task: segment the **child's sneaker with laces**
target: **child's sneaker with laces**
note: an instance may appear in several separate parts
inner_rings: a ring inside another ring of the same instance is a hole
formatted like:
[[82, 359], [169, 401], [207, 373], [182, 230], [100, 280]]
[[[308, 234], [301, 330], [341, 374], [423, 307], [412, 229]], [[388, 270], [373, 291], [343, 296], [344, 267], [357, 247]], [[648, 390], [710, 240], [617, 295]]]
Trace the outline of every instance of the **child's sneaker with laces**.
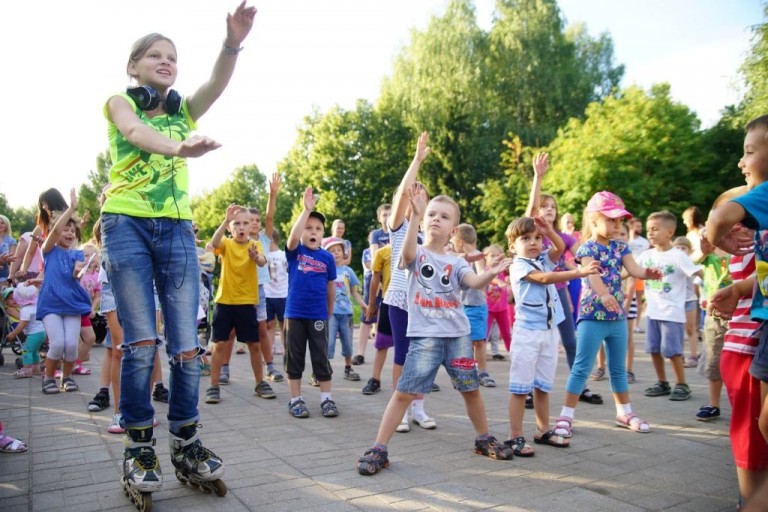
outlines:
[[361, 394], [368, 395], [372, 395], [380, 391], [381, 387], [381, 384], [379, 380], [374, 378], [370, 378], [364, 387]]
[[384, 468], [388, 467], [389, 463], [388, 458], [388, 452], [375, 447], [372, 447], [364, 453], [364, 454], [358, 461], [357, 467], [359, 474], [366, 476], [370, 476], [374, 475]]
[[706, 422], [712, 421], [720, 417], [720, 409], [721, 408], [709, 405], [705, 405], [701, 407], [696, 415], [696, 419], [699, 421]]
[[360, 377], [359, 374], [350, 368], [345, 368], [344, 377], [346, 380], [355, 381], [360, 381]]

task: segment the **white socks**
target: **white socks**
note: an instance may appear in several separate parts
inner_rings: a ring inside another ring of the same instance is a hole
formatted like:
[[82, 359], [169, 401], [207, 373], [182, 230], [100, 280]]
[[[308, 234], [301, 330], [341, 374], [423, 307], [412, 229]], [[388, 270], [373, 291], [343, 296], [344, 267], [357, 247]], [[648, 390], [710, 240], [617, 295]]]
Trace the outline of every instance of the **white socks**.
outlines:
[[616, 403], [616, 410], [617, 416], [623, 416], [632, 413], [631, 403], [623, 404]]

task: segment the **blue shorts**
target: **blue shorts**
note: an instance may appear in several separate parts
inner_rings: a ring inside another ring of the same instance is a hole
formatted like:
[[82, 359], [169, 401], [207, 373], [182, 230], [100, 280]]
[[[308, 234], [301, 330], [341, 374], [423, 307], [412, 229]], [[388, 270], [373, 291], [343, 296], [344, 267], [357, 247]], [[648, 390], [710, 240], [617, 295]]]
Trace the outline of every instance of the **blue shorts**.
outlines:
[[699, 300], [694, 299], [686, 301], [685, 306], [685, 312], [695, 311], [697, 309], [698, 305], [698, 301]]
[[100, 313], [105, 314], [116, 310], [116, 304], [112, 288], [109, 282], [102, 283], [101, 292]]
[[284, 322], [284, 315], [286, 302], [286, 298], [274, 298], [266, 297], [266, 320], [271, 321], [276, 318], [282, 325]]
[[486, 305], [470, 306], [465, 305], [464, 310], [470, 325], [470, 334], [469, 336], [471, 341], [486, 341], [488, 315], [488, 309]]
[[257, 320], [258, 322], [267, 321], [267, 310], [266, 297], [263, 285], [259, 285], [258, 289], [259, 291], [259, 301], [257, 305], [256, 304]]
[[657, 353], [661, 353], [665, 358], [669, 358], [683, 354], [683, 342], [685, 334], [685, 324], [680, 322], [655, 320], [648, 318], [646, 332], [646, 353], [652, 354]]
[[445, 367], [455, 388], [460, 392], [476, 391], [479, 387], [478, 374], [476, 362], [473, 358], [473, 347], [467, 336], [457, 338], [411, 338], [407, 357], [403, 366], [402, 374], [397, 384], [397, 390], [403, 393], [416, 394], [430, 393], [438, 370], [441, 365]]
[[768, 383], [768, 323], [764, 322], [760, 330], [760, 337], [758, 346], [749, 369], [749, 373], [756, 379]]

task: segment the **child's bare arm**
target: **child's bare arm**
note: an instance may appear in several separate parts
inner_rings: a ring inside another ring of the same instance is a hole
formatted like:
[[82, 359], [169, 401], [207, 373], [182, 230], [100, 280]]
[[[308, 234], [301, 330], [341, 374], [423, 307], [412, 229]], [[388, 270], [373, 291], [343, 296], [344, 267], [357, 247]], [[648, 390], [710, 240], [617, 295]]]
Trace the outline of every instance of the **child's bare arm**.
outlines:
[[533, 160], [534, 175], [533, 182], [528, 204], [526, 211], [525, 216], [532, 217], [539, 205], [543, 178], [548, 170], [549, 160], [548, 153], [537, 153]]
[[403, 268], [407, 267], [415, 258], [417, 250], [417, 242], [419, 226], [421, 222], [427, 205], [425, 192], [414, 184], [411, 184], [407, 191], [407, 195], [410, 201], [412, 209], [411, 215], [402, 251], [400, 266]]
[[542, 218], [537, 216], [534, 220], [538, 230], [548, 238], [552, 242], [553, 246], [548, 252], [548, 256], [551, 262], [556, 263], [560, 260], [560, 258], [566, 249], [565, 243], [552, 226]]
[[731, 254], [737, 254], [741, 255], [749, 253], [753, 249], [752, 244], [751, 233], [743, 227], [737, 227], [738, 224], [745, 219], [746, 212], [742, 206], [738, 203], [731, 201], [720, 206], [711, 212], [706, 224], [705, 234], [706, 238], [712, 245], [716, 246]]
[[589, 264], [581, 268], [566, 271], [550, 272], [539, 271], [535, 270], [527, 275], [525, 279], [540, 284], [555, 284], [565, 282], [595, 274], [600, 273], [600, 263], [596, 260], [592, 260]]
[[73, 187], [70, 192], [70, 205], [59, 217], [53, 227], [50, 234], [46, 239], [43, 245], [43, 252], [47, 253], [52, 250], [58, 240], [59, 236], [69, 221], [76, 210], [77, 206], [77, 193]]
[[370, 284], [369, 291], [369, 302], [366, 307], [366, 319], [371, 320], [374, 316], [377, 309], [377, 298], [379, 290], [381, 279], [381, 272], [373, 272]]
[[[591, 288], [600, 299], [604, 307], [609, 311], [615, 313], [621, 312], [620, 306], [614, 296], [609, 293], [599, 274], [591, 274], [587, 277]], [[581, 265], [588, 267], [596, 262], [594, 258], [585, 256], [581, 258]]]
[[18, 325], [7, 335], [7, 339], [12, 340], [18, 338], [18, 336], [22, 333], [24, 329], [29, 323], [30, 322], [26, 321], [22, 320], [23, 321], [19, 321]]
[[636, 262], [631, 254], [628, 254], [622, 257], [622, 265], [633, 278], [657, 280], [662, 278], [663, 274], [659, 268], [645, 268], [641, 266]]
[[360, 294], [359, 290], [355, 287], [351, 287], [351, 293], [353, 297], [359, 306], [364, 310], [366, 309], [368, 305], [364, 302], [363, 298]]
[[274, 230], [274, 217], [276, 209], [276, 202], [281, 179], [279, 173], [275, 172], [272, 176], [271, 180], [269, 182], [269, 195], [265, 221], [264, 225], [265, 227], [265, 233], [271, 240]]
[[242, 207], [235, 204], [231, 204], [226, 208], [225, 218], [221, 225], [217, 229], [214, 233], [211, 241], [211, 245], [216, 249], [220, 247], [222, 242], [222, 239], [227, 228], [231, 221], [235, 218], [236, 214], [242, 210]]
[[303, 201], [304, 207], [300, 215], [292, 227], [286, 245], [287, 249], [292, 251], [296, 249], [300, 242], [301, 235], [305, 227], [309, 217], [310, 212], [314, 210], [315, 204], [315, 198], [311, 187], [307, 187], [304, 192]]
[[335, 281], [328, 281], [327, 286], [327, 304], [329, 319], [333, 314], [334, 305], [335, 299], [335, 293], [336, 285]]
[[496, 277], [503, 271], [510, 267], [513, 261], [511, 258], [498, 257], [493, 263], [491, 267], [487, 268], [485, 272], [478, 274], [472, 271], [468, 272], [463, 279], [463, 284], [471, 288], [478, 289], [483, 289]]
[[392, 229], [397, 229], [402, 225], [409, 200], [407, 190], [415, 183], [417, 174], [421, 164], [426, 158], [431, 149], [427, 146], [428, 138], [428, 132], [423, 132], [420, 136], [417, 145], [416, 153], [412, 162], [402, 179], [400, 184], [394, 195], [392, 206], [391, 214], [388, 220], [388, 226]]

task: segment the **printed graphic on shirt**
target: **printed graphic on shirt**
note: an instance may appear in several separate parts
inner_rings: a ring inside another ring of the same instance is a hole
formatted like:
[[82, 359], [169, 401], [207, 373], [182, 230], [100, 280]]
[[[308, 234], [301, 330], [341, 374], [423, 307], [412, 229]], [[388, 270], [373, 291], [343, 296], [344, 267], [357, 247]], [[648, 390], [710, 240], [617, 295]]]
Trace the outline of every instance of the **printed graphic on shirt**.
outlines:
[[327, 267], [325, 263], [305, 254], [299, 254], [297, 258], [298, 264], [298, 269], [300, 272], [307, 273], [313, 272], [314, 273], [324, 273], [327, 271]]
[[448, 318], [452, 319], [456, 317], [456, 309], [461, 307], [461, 303], [454, 298], [446, 297], [456, 289], [451, 279], [453, 266], [449, 264], [442, 268], [435, 268], [435, 260], [431, 261], [422, 253], [419, 258], [414, 272], [418, 285], [413, 302], [420, 307], [420, 312], [427, 318]]

